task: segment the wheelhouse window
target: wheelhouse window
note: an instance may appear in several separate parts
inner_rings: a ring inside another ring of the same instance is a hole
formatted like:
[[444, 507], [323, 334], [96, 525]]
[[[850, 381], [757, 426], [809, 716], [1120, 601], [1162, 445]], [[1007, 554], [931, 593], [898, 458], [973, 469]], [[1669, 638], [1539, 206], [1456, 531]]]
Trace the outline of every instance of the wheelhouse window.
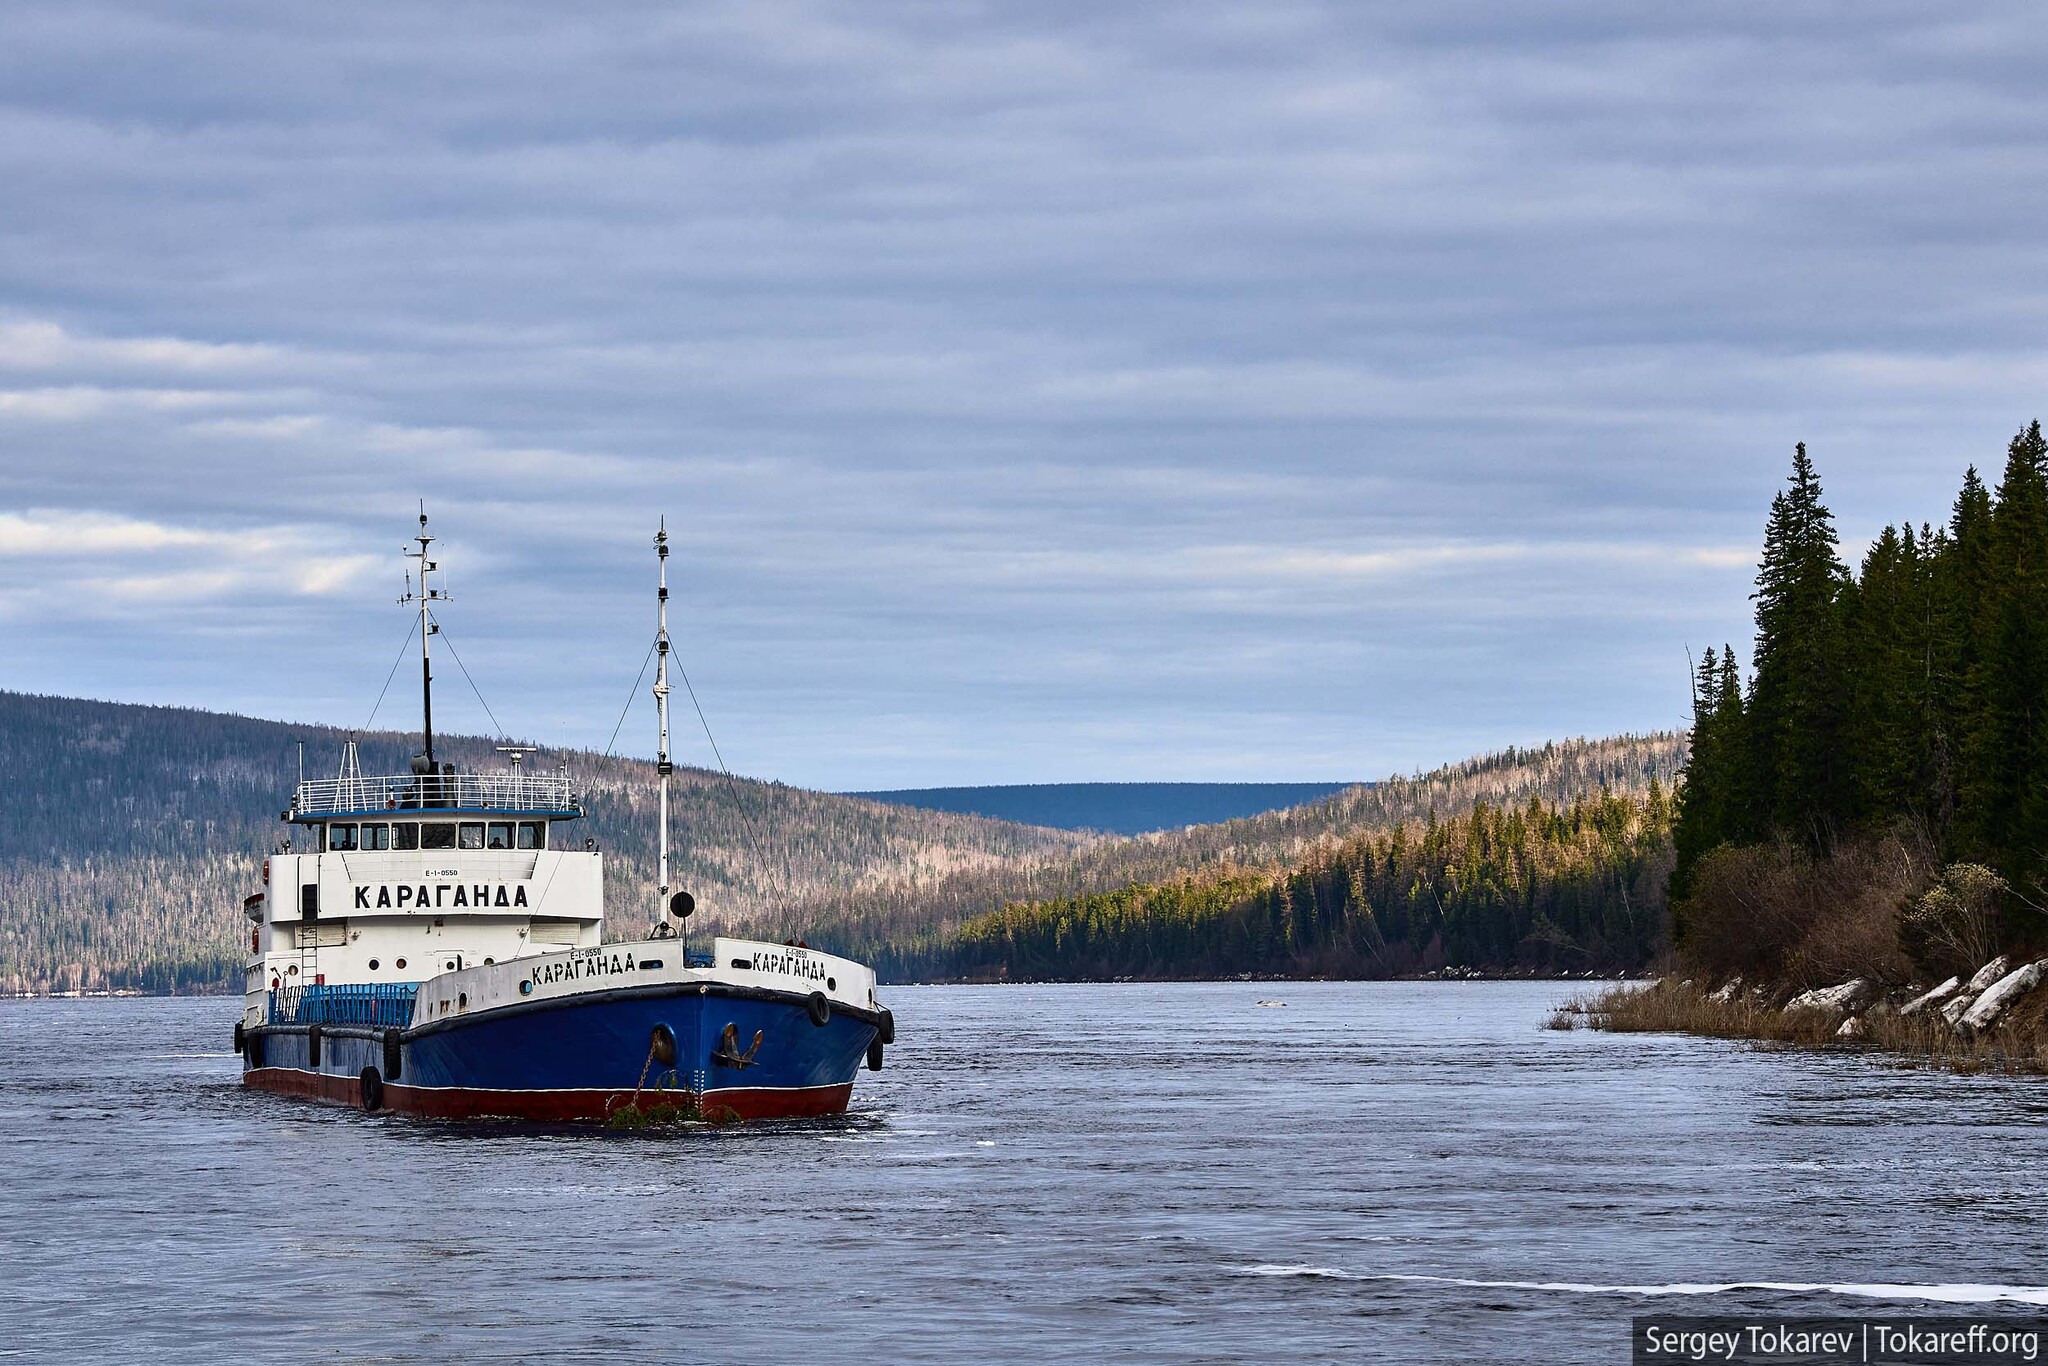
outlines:
[[419, 846], [419, 826], [411, 821], [393, 825], [394, 839], [393, 847], [397, 850], [404, 851], [416, 850]]
[[427, 822], [420, 826], [420, 848], [424, 850], [452, 849], [456, 847], [456, 827], [454, 823], [438, 822]]
[[391, 826], [382, 824], [367, 824], [360, 827], [359, 836], [359, 848], [364, 851], [379, 851], [391, 849]]
[[506, 850], [512, 848], [512, 838], [513, 824], [508, 822], [492, 822], [487, 826], [486, 848], [493, 850]]
[[357, 850], [357, 826], [352, 823], [334, 823], [327, 826], [327, 847], [330, 851], [350, 852]]
[[546, 837], [547, 821], [523, 821], [518, 824], [517, 833], [517, 848], [524, 850], [537, 850], [546, 848]]
[[459, 848], [466, 850], [479, 850], [484, 848], [485, 838], [484, 824], [479, 822], [464, 822], [459, 825]]

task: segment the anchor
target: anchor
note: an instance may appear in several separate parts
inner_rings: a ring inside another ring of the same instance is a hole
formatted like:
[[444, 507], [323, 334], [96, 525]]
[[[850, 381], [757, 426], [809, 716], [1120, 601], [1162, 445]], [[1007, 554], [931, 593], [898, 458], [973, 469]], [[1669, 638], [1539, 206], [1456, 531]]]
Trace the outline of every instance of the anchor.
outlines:
[[750, 1045], [744, 1053], [740, 1052], [736, 1024], [727, 1023], [712, 1058], [717, 1065], [733, 1068], [745, 1068], [753, 1065], [764, 1038], [764, 1031], [756, 1030]]

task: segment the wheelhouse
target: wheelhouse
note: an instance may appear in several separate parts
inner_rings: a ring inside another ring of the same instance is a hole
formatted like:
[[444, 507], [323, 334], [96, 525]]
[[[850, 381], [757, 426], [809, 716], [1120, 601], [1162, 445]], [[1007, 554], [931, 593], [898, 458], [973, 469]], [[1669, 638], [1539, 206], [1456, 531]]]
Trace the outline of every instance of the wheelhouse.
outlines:
[[312, 852], [367, 852], [429, 850], [543, 850], [548, 848], [548, 819], [439, 821], [423, 819], [417, 820], [378, 821], [330, 820], [309, 822], [314, 842]]
[[284, 818], [308, 829], [312, 852], [457, 851], [538, 851], [550, 848], [549, 826], [581, 818], [582, 808], [565, 775], [522, 774], [516, 766], [503, 774], [460, 774], [449, 764], [436, 763], [432, 772], [395, 777], [349, 777], [301, 782]]

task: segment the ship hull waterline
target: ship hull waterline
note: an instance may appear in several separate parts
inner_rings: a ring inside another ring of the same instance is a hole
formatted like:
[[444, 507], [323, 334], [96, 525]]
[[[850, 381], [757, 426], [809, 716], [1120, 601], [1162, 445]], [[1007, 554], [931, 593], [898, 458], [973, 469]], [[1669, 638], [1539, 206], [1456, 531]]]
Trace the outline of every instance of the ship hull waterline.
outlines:
[[[856, 1073], [881, 1035], [880, 1015], [835, 1004], [821, 1025], [806, 998], [787, 993], [696, 984], [667, 984], [661, 987], [606, 991], [461, 1015], [401, 1030], [343, 1026], [269, 1025], [249, 1029], [245, 1040], [243, 1085], [251, 1089], [432, 1119], [610, 1120], [627, 1106], [694, 1105], [706, 1116], [750, 1119], [825, 1117], [845, 1112]], [[663, 1029], [672, 1041], [673, 1061], [664, 1061], [655, 1039]]]

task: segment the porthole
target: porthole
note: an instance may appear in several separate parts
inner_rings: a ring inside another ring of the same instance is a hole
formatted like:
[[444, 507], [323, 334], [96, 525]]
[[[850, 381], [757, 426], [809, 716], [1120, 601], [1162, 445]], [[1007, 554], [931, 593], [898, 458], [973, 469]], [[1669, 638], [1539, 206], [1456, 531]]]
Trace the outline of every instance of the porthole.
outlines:
[[375, 971], [379, 969], [380, 963], [378, 959], [373, 958], [368, 961], [368, 970]]
[[399, 970], [404, 970], [407, 965], [407, 960], [402, 957], [395, 960], [395, 968]]
[[467, 997], [466, 993], [459, 993], [458, 1000], [458, 1010], [467, 1010]]
[[296, 964], [288, 967], [287, 971], [288, 975], [297, 975], [299, 970]]
[[827, 982], [827, 988], [831, 991], [836, 991], [836, 978], [828, 977]]
[[494, 965], [495, 961], [494, 957], [487, 957], [483, 960], [485, 965]]
[[529, 979], [521, 981], [519, 989], [522, 995], [531, 995], [535, 984]]
[[445, 964], [446, 970], [451, 971], [455, 970], [457, 965], [452, 959]]

